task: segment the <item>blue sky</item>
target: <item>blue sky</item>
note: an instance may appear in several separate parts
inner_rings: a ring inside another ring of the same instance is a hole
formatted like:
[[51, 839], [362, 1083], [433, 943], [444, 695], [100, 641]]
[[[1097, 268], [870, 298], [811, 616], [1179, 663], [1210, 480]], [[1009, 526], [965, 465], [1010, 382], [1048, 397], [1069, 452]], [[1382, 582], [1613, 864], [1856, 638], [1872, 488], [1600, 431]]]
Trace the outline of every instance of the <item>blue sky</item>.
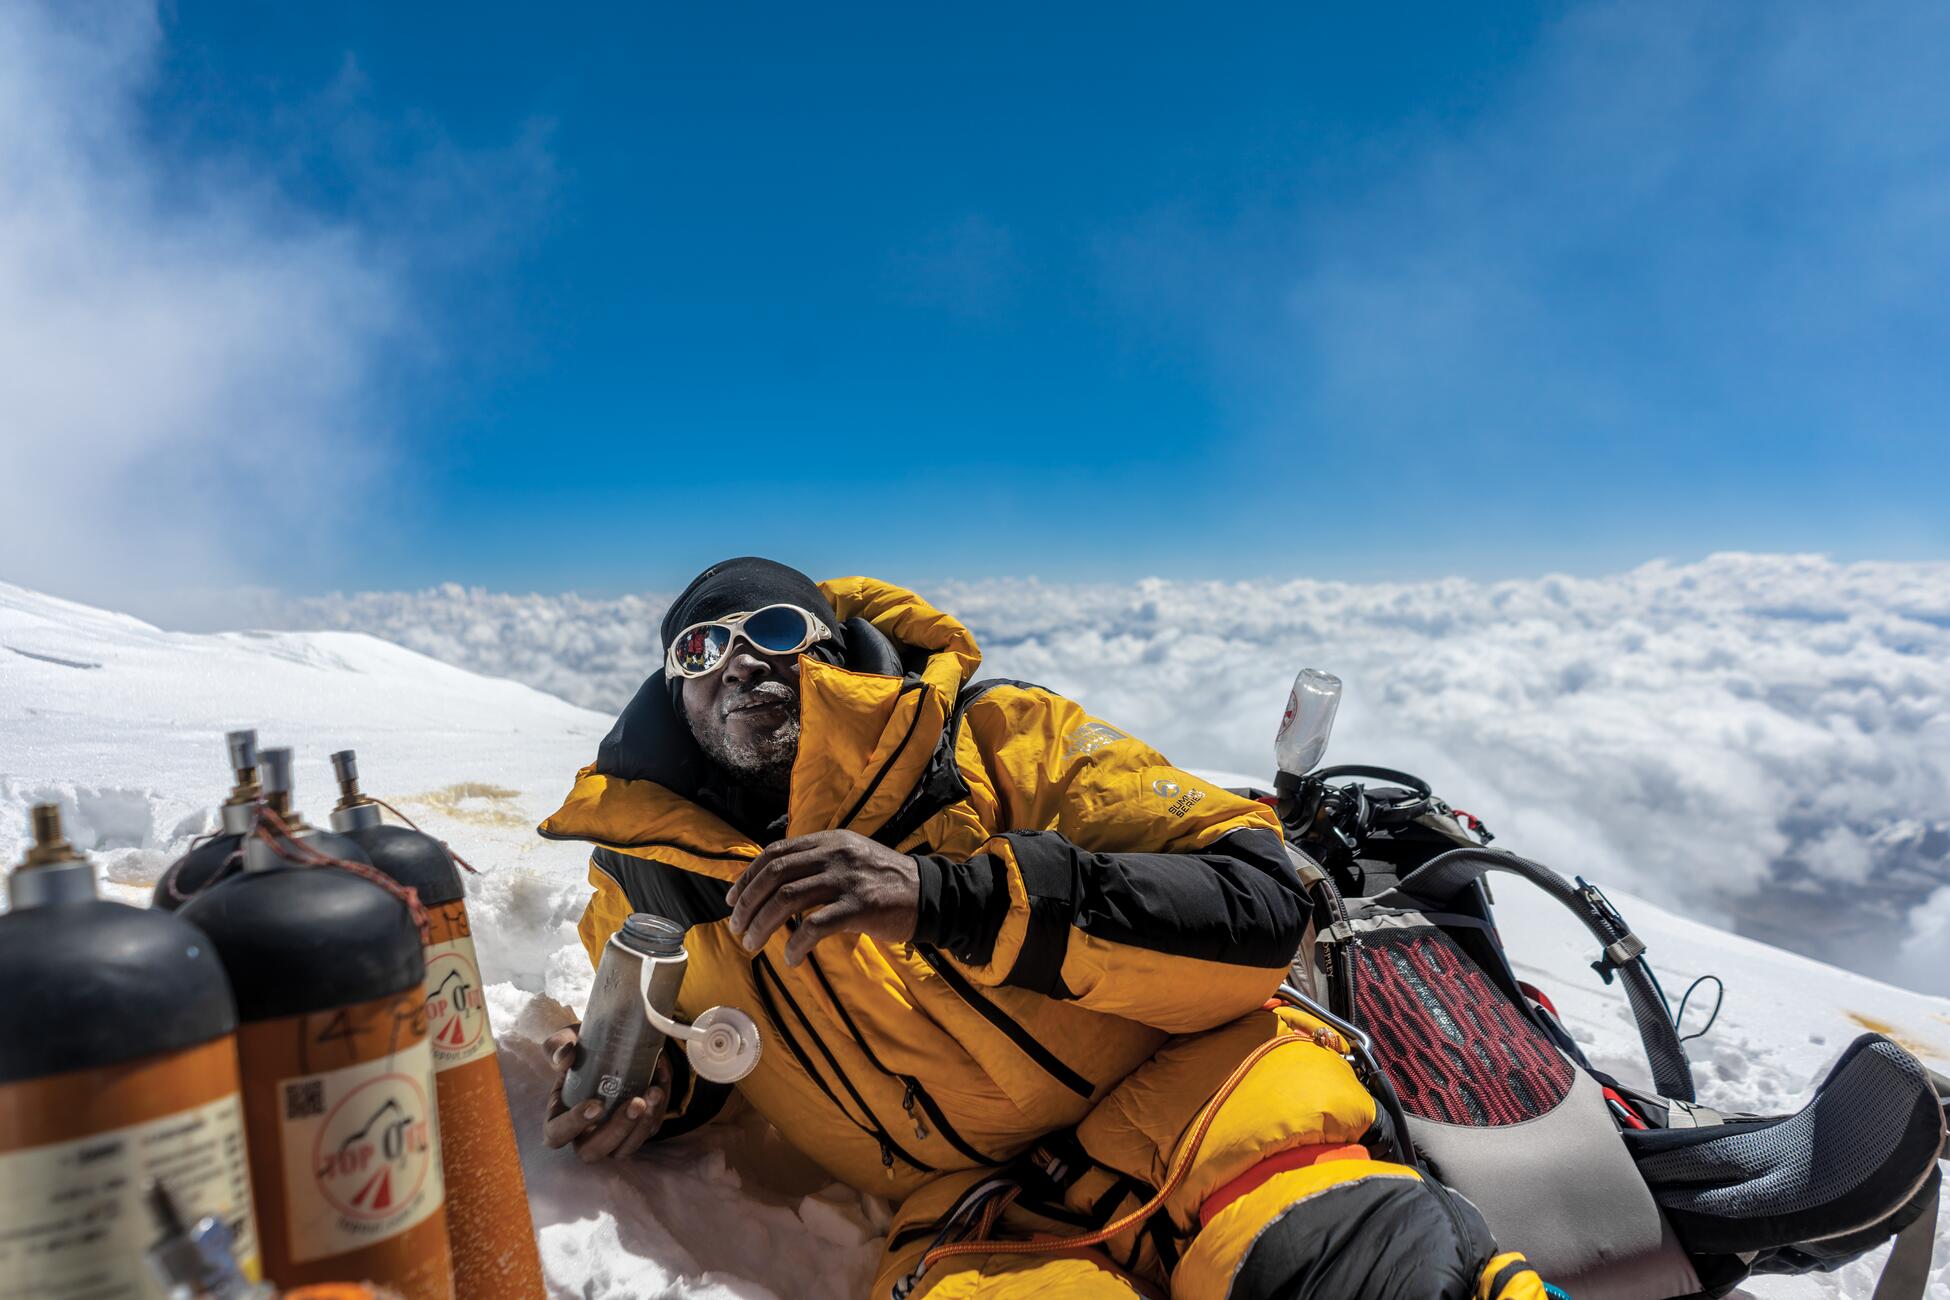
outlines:
[[[765, 550], [819, 572], [865, 570], [900, 578], [1504, 574], [1602, 570], [1722, 549], [1827, 551], [1848, 558], [1949, 554], [1950, 98], [1940, 93], [1950, 10], [1899, 5], [1861, 16], [1814, 5], [1422, 6], [1357, 14], [1318, 6], [983, 6], [233, 5], [177, 0], [156, 12], [113, 3], [44, 15], [36, 39], [129, 26], [123, 151], [155, 222], [222, 248], [211, 211], [234, 212], [271, 267], [322, 258], [323, 320], [335, 386], [292, 440], [333, 503], [277, 563], [178, 568], [176, 580], [387, 589], [456, 580], [500, 589], [665, 589], [723, 553]], [[195, 491], [229, 490], [242, 460], [280, 458], [271, 432]], [[311, 333], [268, 369], [310, 371]]]

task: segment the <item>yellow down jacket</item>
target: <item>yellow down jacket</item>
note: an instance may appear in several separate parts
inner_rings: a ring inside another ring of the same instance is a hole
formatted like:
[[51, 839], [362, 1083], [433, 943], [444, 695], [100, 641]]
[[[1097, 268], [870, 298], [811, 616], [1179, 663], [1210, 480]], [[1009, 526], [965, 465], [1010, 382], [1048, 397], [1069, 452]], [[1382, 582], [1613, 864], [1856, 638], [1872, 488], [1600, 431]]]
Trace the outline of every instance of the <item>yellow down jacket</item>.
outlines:
[[[1306, 1211], [1320, 1221], [1319, 1249], [1356, 1252], [1361, 1266], [1421, 1278], [1416, 1295], [1542, 1296], [1533, 1275], [1431, 1207], [1393, 1212], [1420, 1184], [1413, 1170], [1364, 1157], [1377, 1128], [1376, 1108], [1321, 1027], [1267, 1007], [1301, 939], [1309, 909], [1270, 810], [1174, 767], [1147, 745], [1056, 694], [1019, 682], [972, 683], [981, 656], [967, 629], [908, 591], [868, 578], [820, 584], [841, 620], [862, 620], [897, 650], [907, 668], [896, 676], [801, 659], [801, 741], [789, 784], [787, 834], [847, 828], [914, 855], [922, 865], [922, 921], [909, 944], [849, 936], [826, 941], [796, 969], [783, 961], [784, 928], [755, 954], [730, 937], [723, 893], [762, 846], [698, 801], [702, 761], [658, 674], [644, 686], [541, 834], [592, 842], [592, 897], [578, 927], [593, 963], [630, 912], [656, 912], [687, 926], [688, 970], [677, 1008], [684, 1019], [723, 1003], [754, 1014], [766, 1042], [757, 1069], [736, 1088], [796, 1146], [849, 1186], [901, 1202], [876, 1295], [910, 1272], [965, 1189], [1010, 1162], [1044, 1173], [1002, 1222], [1021, 1231], [1075, 1232], [1138, 1206], [1163, 1182], [1180, 1140], [1233, 1067], [1268, 1036], [1300, 1032], [1266, 1056], [1223, 1109], [1166, 1213], [1109, 1243], [1102, 1276], [1187, 1296], [1223, 1296], [1268, 1223]], [[934, 1269], [927, 1294], [1002, 1296], [1049, 1286], [1021, 1261], [963, 1258]], [[703, 1123], [723, 1101], [723, 1089], [680, 1076], [664, 1135]], [[1306, 1295], [1361, 1295], [1326, 1269]], [[1432, 1245], [1402, 1227], [1412, 1221], [1447, 1239]], [[1295, 1163], [1314, 1152], [1333, 1152], [1331, 1163]], [[1346, 1224], [1373, 1221], [1367, 1240]]]

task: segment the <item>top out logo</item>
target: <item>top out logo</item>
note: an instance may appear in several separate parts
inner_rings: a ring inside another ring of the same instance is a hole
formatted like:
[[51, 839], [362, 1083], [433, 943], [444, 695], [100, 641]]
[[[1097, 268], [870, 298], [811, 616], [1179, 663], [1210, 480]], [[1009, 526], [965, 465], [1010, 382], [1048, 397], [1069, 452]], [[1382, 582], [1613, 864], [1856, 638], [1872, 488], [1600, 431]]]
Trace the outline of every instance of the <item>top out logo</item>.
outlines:
[[439, 953], [428, 961], [426, 1005], [430, 1040], [437, 1056], [467, 1051], [480, 1041], [486, 1030], [487, 1018], [481, 996], [481, 983], [477, 969], [466, 953], [455, 947]]
[[384, 1219], [414, 1204], [436, 1156], [425, 1092], [411, 1075], [391, 1072], [370, 1079], [345, 1096], [332, 1111], [314, 1140], [313, 1165], [317, 1186], [332, 1207], [349, 1218], [370, 1222]]
[[1298, 708], [1297, 689], [1290, 691], [1283, 716], [1276, 734], [1276, 739], [1284, 736], [1294, 720]]

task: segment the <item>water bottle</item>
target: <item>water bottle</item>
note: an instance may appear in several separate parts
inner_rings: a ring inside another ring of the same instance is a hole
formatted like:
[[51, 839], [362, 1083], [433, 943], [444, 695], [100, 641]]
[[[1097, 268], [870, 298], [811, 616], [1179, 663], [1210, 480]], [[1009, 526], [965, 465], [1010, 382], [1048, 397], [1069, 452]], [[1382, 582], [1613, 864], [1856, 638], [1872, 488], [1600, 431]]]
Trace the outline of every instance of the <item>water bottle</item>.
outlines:
[[1275, 741], [1277, 768], [1282, 773], [1296, 778], [1305, 776], [1319, 765], [1327, 747], [1342, 690], [1342, 681], [1332, 674], [1308, 667], [1299, 673], [1291, 691]]
[[647, 1089], [667, 1037], [684, 1040], [690, 1062], [702, 1079], [726, 1084], [744, 1078], [756, 1066], [760, 1048], [757, 1027], [742, 1011], [713, 1006], [689, 1026], [673, 1019], [687, 962], [682, 927], [663, 917], [639, 912], [630, 916], [605, 946], [579, 1037], [579, 1052], [563, 1084], [562, 1101], [570, 1110], [594, 1098], [602, 1101], [605, 1119], [621, 1101]]

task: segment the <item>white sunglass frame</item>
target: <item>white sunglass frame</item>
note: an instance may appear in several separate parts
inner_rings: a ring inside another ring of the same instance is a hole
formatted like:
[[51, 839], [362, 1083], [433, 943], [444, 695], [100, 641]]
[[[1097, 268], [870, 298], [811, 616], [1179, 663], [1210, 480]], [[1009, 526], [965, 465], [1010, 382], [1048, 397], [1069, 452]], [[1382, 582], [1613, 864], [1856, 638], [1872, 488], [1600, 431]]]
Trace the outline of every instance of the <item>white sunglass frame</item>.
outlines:
[[[834, 639], [833, 631], [816, 614], [790, 602], [777, 602], [757, 609], [720, 618], [704, 620], [688, 625], [673, 637], [666, 650], [666, 673], [684, 679], [691, 679], [709, 676], [720, 671], [731, 656], [732, 648], [740, 638], [759, 653], [771, 655], [799, 654], [822, 641]], [[788, 650], [772, 650], [758, 645], [742, 632], [745, 623], [763, 613], [780, 608], [791, 609], [805, 618], [809, 632], [798, 646]], [[708, 668], [695, 672], [686, 671], [677, 661], [676, 647], [698, 630], [721, 625], [730, 632], [725, 649], [718, 661]]]

